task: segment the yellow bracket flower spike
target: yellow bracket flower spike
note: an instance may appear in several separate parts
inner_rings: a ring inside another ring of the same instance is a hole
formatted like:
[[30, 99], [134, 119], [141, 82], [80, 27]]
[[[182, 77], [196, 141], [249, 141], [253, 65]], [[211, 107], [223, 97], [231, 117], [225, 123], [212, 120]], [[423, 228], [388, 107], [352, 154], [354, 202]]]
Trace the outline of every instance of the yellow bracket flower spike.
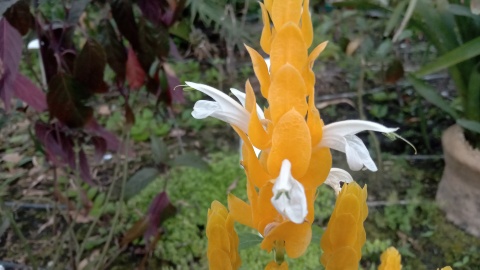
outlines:
[[271, 15], [274, 26], [277, 30], [281, 28], [288, 23], [292, 23], [298, 26], [301, 17], [302, 9], [302, 0], [280, 0], [282, 1], [276, 0], [278, 1], [273, 1]]
[[268, 97], [268, 90], [270, 86], [270, 76], [267, 65], [264, 59], [257, 51], [250, 47], [246, 45], [245, 46], [251, 58], [253, 66], [254, 72], [259, 81], [261, 88], [261, 92], [263, 97], [266, 98]]
[[273, 33], [272, 35], [272, 30], [270, 25], [270, 21], [267, 9], [264, 4], [263, 5], [260, 1], [260, 5], [262, 13], [263, 27], [261, 36], [260, 40], [260, 44], [262, 49], [265, 53], [270, 54], [271, 45], [272, 39]]

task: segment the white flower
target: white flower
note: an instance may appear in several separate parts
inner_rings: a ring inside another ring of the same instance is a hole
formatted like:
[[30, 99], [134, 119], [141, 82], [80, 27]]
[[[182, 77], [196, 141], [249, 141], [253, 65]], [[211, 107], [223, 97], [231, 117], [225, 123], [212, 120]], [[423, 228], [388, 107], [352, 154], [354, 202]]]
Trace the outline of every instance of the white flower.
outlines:
[[197, 119], [203, 119], [209, 116], [216, 118], [236, 126], [246, 133], [248, 132], [248, 125], [250, 117], [250, 113], [239, 103], [221, 91], [207, 85], [190, 82], [186, 82], [187, 85], [195, 89], [204, 93], [214, 99], [214, 101], [200, 100], [196, 102], [193, 109], [192, 116]]
[[291, 221], [298, 224], [303, 223], [308, 211], [307, 206], [307, 202], [304, 188], [301, 183], [294, 179], [291, 173], [291, 163], [287, 160], [283, 160], [279, 176], [275, 181], [272, 191], [274, 196], [270, 199], [273, 205], [279, 213], [286, 217]]
[[[394, 135], [391, 137], [399, 137], [411, 145], [409, 142], [394, 133], [398, 128], [389, 128], [374, 122], [359, 120], [347, 120], [330, 124], [323, 127], [323, 137], [318, 147], [326, 147], [343, 152], [346, 154], [348, 164], [351, 170], [368, 169], [375, 172], [378, 169], [373, 161], [367, 148], [360, 138], [355, 135], [360, 132], [369, 130]], [[232, 88], [231, 91], [238, 99], [240, 103], [235, 100], [221, 91], [207, 85], [189, 82], [186, 82], [187, 85], [210, 96], [214, 101], [199, 100], [195, 104], [192, 116], [197, 119], [202, 119], [210, 116], [221, 120], [236, 126], [248, 134], [248, 127], [250, 118], [250, 114], [245, 108], [245, 93]], [[263, 112], [257, 104], [257, 113], [260, 120], [265, 119]], [[255, 149], [258, 157], [259, 150]]]
[[359, 120], [347, 120], [330, 124], [323, 127], [323, 136], [319, 145], [322, 147], [326, 147], [340, 151], [346, 154], [348, 164], [351, 170], [357, 171], [365, 168], [375, 172], [377, 168], [370, 155], [368, 150], [360, 138], [354, 135], [360, 132], [369, 130], [379, 132], [387, 133], [387, 134], [395, 132], [398, 128], [388, 128], [380, 124], [374, 122]]
[[329, 186], [333, 188], [336, 194], [337, 196], [341, 190], [341, 183], [350, 183], [354, 181], [352, 177], [349, 173], [344, 170], [337, 168], [331, 168], [331, 169], [328, 176], [324, 183]]

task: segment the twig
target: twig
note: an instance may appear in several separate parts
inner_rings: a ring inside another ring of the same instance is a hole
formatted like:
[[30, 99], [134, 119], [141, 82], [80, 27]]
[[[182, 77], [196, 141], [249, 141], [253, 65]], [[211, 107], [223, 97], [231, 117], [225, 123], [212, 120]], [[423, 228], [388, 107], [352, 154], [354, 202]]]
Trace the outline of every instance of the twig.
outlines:
[[408, 205], [415, 204], [419, 204], [422, 202], [417, 201], [401, 200], [399, 201], [367, 201], [367, 206], [370, 207], [378, 207], [396, 205]]
[[[102, 253], [99, 258], [100, 260], [98, 264], [99, 267], [108, 261], [105, 259], [112, 240], [118, 224], [118, 218], [119, 220], [121, 210], [123, 210], [123, 204], [122, 206], [124, 196], [128, 170], [128, 160], [126, 159], [123, 165], [123, 174], [120, 199], [117, 203], [117, 205], [114, 217], [112, 223], [112, 228], [111, 228], [106, 242], [103, 250]], [[130, 133], [131, 132], [127, 131], [126, 143], [128, 146], [130, 139]], [[127, 146], [125, 149], [125, 155], [127, 158], [129, 154], [128, 152], [129, 148]]]
[[33, 209], [48, 210], [52, 210], [58, 207], [59, 208], [63, 210], [67, 208], [65, 205], [58, 205], [58, 206], [51, 204], [45, 204], [29, 203], [17, 202], [13, 201], [9, 201], [3, 203], [4, 206], [9, 208], [22, 209]]

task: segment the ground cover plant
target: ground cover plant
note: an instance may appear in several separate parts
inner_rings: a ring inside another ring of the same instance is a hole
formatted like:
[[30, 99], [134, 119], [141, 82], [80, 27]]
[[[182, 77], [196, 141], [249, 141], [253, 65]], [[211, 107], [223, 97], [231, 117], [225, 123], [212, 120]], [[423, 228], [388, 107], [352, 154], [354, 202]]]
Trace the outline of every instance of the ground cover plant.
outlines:
[[[249, 79], [261, 109], [272, 105], [260, 99], [265, 80], [260, 80], [243, 42], [261, 53], [262, 11], [256, 1], [64, 1], [40, 1], [37, 5], [14, 0], [1, 3], [2, 20], [0, 130], [0, 262], [4, 267], [27, 267], [49, 269], [208, 269], [207, 212], [214, 199], [227, 206], [229, 193], [248, 202], [246, 187], [248, 181], [240, 162], [238, 138], [232, 129], [219, 120], [210, 117], [203, 120], [193, 119], [194, 103], [205, 96], [198, 91], [187, 88], [183, 92], [174, 87], [186, 81], [202, 82], [223, 90], [234, 87], [244, 92], [245, 81]], [[311, 0], [312, 44], [328, 43], [312, 68], [316, 83], [310, 99], [309, 110], [318, 109], [325, 125], [342, 120], [357, 119], [375, 121], [389, 127], [400, 127], [400, 134], [416, 146], [418, 155], [407, 145], [383, 136], [359, 133], [359, 138], [365, 142], [378, 169], [377, 173], [361, 171], [350, 173], [360, 186], [368, 185], [368, 216], [363, 225], [367, 234], [359, 265], [360, 269], [375, 269], [397, 254], [391, 250], [382, 257], [382, 253], [390, 246], [396, 247], [402, 257], [403, 269], [434, 269], [447, 265], [457, 269], [478, 269], [480, 242], [448, 222], [433, 200], [443, 164], [439, 139], [441, 130], [456, 121], [421, 98], [403, 75], [435, 57], [437, 53], [423, 40], [422, 31], [409, 24], [398, 32], [402, 16], [392, 25], [392, 19], [374, 10], [345, 8]], [[333, 190], [321, 185], [316, 191], [319, 195], [312, 199], [311, 240], [300, 258], [283, 257], [290, 269], [319, 269], [322, 255], [321, 240], [328, 232], [329, 219], [337, 198]], [[281, 257], [259, 250], [262, 239], [254, 229], [235, 224], [239, 239], [240, 269], [261, 269]], [[444, 98], [453, 99], [457, 96], [446, 73], [424, 77]], [[337, 167], [348, 168], [349, 160], [332, 152], [332, 161]], [[27, 44], [39, 36], [42, 63], [36, 50], [27, 50]], [[128, 18], [129, 23], [121, 23], [119, 18]], [[231, 29], [243, 29], [239, 36]], [[19, 50], [6, 50], [13, 44]], [[397, 2], [386, 3], [394, 8]]]

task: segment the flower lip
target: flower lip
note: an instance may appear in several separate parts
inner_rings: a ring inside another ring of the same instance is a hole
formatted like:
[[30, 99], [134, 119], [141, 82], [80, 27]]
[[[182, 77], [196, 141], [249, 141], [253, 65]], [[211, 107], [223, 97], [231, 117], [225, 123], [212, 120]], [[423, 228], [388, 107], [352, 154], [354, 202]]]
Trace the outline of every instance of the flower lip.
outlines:
[[341, 183], [350, 183], [354, 181], [351, 175], [346, 171], [342, 169], [336, 168], [331, 168], [331, 169], [328, 176], [324, 183], [329, 186], [333, 188], [337, 196], [340, 193], [341, 189]]
[[283, 160], [279, 175], [275, 182], [272, 190], [273, 194], [271, 201], [276, 210], [285, 217], [294, 223], [299, 224], [304, 222], [304, 220], [308, 213], [307, 206], [307, 202], [304, 188], [301, 183], [294, 179], [291, 173], [291, 164], [289, 160]]
[[359, 120], [347, 120], [329, 124], [323, 127], [323, 137], [319, 144], [320, 147], [326, 147], [346, 153], [347, 158], [347, 162], [351, 170], [357, 171], [365, 168], [373, 171], [377, 171], [377, 167], [370, 156], [369, 152], [362, 140], [354, 134], [367, 130], [381, 132], [388, 134], [394, 133], [399, 128], [389, 128], [375, 122]]
[[209, 116], [214, 117], [238, 127], [247, 133], [248, 131], [248, 124], [250, 116], [250, 113], [236, 101], [221, 91], [207, 85], [190, 82], [185, 82], [188, 86], [200, 91], [214, 99], [214, 101], [199, 100], [195, 103], [193, 113], [192, 111], [192, 116], [197, 119], [202, 119]]

